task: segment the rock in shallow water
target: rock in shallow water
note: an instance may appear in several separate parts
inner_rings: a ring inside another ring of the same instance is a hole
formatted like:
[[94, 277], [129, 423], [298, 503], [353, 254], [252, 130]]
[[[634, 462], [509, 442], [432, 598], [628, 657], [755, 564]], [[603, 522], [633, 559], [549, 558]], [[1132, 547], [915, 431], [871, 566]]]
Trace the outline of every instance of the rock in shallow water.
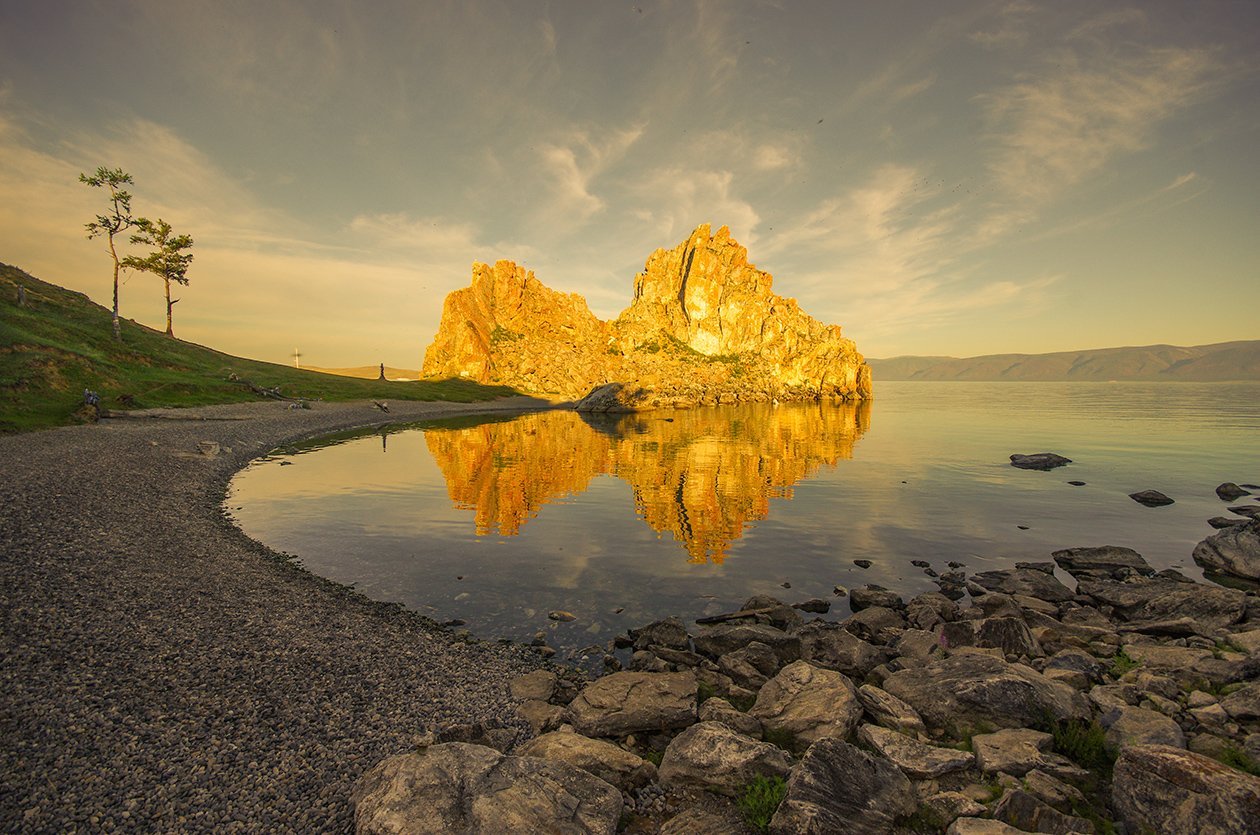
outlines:
[[1174, 500], [1161, 492], [1154, 490], [1145, 490], [1130, 494], [1130, 498], [1139, 503], [1149, 507], [1167, 506], [1173, 504]]
[[1014, 454], [1010, 455], [1011, 466], [1023, 469], [1047, 471], [1073, 462], [1069, 459], [1054, 453], [1045, 452], [1034, 454]]
[[1254, 519], [1244, 525], [1232, 526], [1206, 538], [1195, 547], [1192, 555], [1195, 563], [1206, 569], [1224, 574], [1251, 580], [1260, 580], [1260, 519]]

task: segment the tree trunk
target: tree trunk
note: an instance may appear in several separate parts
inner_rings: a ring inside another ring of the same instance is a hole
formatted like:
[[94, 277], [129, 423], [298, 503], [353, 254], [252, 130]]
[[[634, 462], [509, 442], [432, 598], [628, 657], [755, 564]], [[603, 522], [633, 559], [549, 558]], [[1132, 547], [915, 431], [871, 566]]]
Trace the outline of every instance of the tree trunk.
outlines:
[[121, 341], [121, 334], [119, 316], [119, 261], [114, 244], [112, 231], [108, 236], [110, 253], [114, 263], [113, 278], [113, 299], [112, 322], [113, 335], [116, 341]]
[[173, 304], [170, 295], [170, 279], [165, 277], [166, 308], [167, 310], [167, 319], [166, 336], [173, 338], [172, 317], [172, 308]]

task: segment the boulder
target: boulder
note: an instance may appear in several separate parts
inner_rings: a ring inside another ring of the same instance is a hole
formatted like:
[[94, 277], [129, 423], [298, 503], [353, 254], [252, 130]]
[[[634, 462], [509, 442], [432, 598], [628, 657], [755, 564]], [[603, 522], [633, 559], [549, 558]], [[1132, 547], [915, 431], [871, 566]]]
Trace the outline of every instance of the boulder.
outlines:
[[966, 769], [974, 763], [976, 756], [969, 752], [925, 744], [901, 733], [874, 725], [866, 724], [859, 728], [858, 737], [866, 745], [894, 764], [907, 776], [916, 779], [931, 779], [949, 772]]
[[881, 645], [886, 645], [895, 641], [906, 628], [906, 621], [896, 610], [882, 606], [871, 606], [854, 614], [843, 622], [843, 627], [861, 639]]
[[1022, 618], [1014, 617], [991, 617], [980, 621], [977, 633], [978, 646], [999, 648], [1005, 655], [1037, 657], [1044, 655], [1041, 648]]
[[536, 737], [518, 748], [514, 753], [520, 756], [529, 756], [557, 762], [564, 762], [588, 772], [610, 784], [626, 791], [643, 786], [656, 778], [657, 769], [653, 764], [618, 746], [603, 740], [592, 739], [573, 732], [557, 731]]
[[1049, 734], [1026, 728], [1012, 728], [989, 734], [977, 734], [971, 738], [977, 766], [983, 771], [989, 773], [1003, 772], [1021, 777], [1046, 763], [1045, 755], [1049, 750], [1054, 738]]
[[913, 736], [926, 735], [926, 729], [922, 720], [914, 709], [904, 702], [886, 691], [873, 685], [865, 684], [857, 689], [858, 698], [866, 712], [876, 725]]
[[986, 810], [984, 806], [958, 791], [943, 791], [931, 795], [924, 799], [923, 804], [932, 815], [943, 825], [947, 825], [962, 816], [974, 816], [984, 814]]
[[515, 677], [509, 683], [509, 692], [514, 699], [523, 700], [539, 700], [545, 702], [549, 701], [556, 692], [558, 678], [555, 673], [547, 670], [537, 670]]
[[1144, 490], [1129, 495], [1131, 499], [1147, 507], [1154, 507], [1165, 506], [1173, 504], [1174, 500], [1161, 492], [1154, 490]]
[[1220, 704], [1231, 719], [1238, 721], [1246, 721], [1260, 719], [1260, 682], [1252, 682], [1233, 692], [1221, 699]]
[[903, 607], [902, 598], [897, 594], [881, 586], [873, 584], [868, 584], [861, 587], [850, 590], [850, 607], [854, 613], [872, 606], [879, 606], [892, 609], [898, 609]]
[[1207, 758], [1178, 748], [1160, 745], [1141, 745], [1123, 749], [1115, 766], [1112, 787], [1112, 807], [1130, 830], [1166, 833], [1260, 833], [1260, 779]]
[[1208, 537], [1195, 546], [1192, 556], [1196, 564], [1209, 571], [1250, 580], [1260, 580], [1260, 517], [1243, 525], [1227, 528]]
[[1005, 569], [977, 573], [971, 579], [974, 583], [991, 592], [998, 592], [1011, 595], [1023, 595], [1050, 602], [1056, 603], [1071, 600], [1074, 596], [1073, 592], [1052, 576], [1040, 571], [1028, 569]]
[[743, 648], [755, 641], [769, 646], [784, 664], [801, 658], [801, 638], [768, 625], [743, 623], [725, 623], [706, 628], [694, 637], [694, 645], [698, 651], [716, 659], [723, 655]]
[[815, 665], [839, 671], [855, 679], [864, 679], [874, 668], [887, 661], [887, 653], [856, 636], [839, 624], [816, 620], [802, 626], [797, 632], [801, 648], [801, 658]]
[[674, 673], [620, 672], [602, 677], [588, 684], [569, 705], [570, 720], [579, 733], [593, 737], [619, 736], [640, 731], [656, 731], [664, 729], [686, 727], [696, 721], [697, 680], [692, 672]]
[[771, 820], [770, 831], [773, 835], [826, 835], [843, 832], [849, 835], [882, 835], [892, 830], [894, 821], [913, 812], [917, 806], [912, 784], [896, 767], [886, 760], [871, 755], [839, 739], [827, 738], [814, 743], [791, 773], [785, 798]]
[[823, 737], [845, 738], [854, 730], [862, 716], [862, 706], [852, 682], [842, 673], [814, 666], [805, 661], [797, 661], [785, 667], [761, 689], [749, 714], [760, 720], [767, 733], [773, 731], [791, 734], [800, 749]]
[[946, 835], [1024, 835], [1025, 831], [1012, 826], [1000, 820], [974, 817], [959, 817], [946, 830]]
[[713, 812], [696, 807], [691, 807], [674, 816], [664, 823], [658, 831], [658, 835], [744, 835], [745, 829], [741, 822], [729, 820]]
[[529, 724], [534, 734], [542, 734], [556, 729], [565, 719], [567, 711], [564, 707], [535, 699], [527, 699], [519, 704], [516, 709], [517, 714]]
[[700, 722], [721, 722], [740, 734], [754, 738], [760, 738], [762, 734], [762, 727], [759, 720], [737, 709], [726, 700], [718, 697], [711, 697], [700, 705], [698, 716]]
[[681, 620], [673, 615], [665, 619], [654, 622], [633, 632], [634, 642], [634, 649], [641, 650], [654, 646], [666, 647], [679, 650], [690, 650], [690, 640], [686, 629]]
[[1232, 482], [1226, 482], [1219, 485], [1215, 488], [1216, 495], [1223, 501], [1233, 501], [1246, 495], [1250, 495], [1249, 491]]
[[1023, 469], [1046, 471], [1072, 463], [1071, 459], [1049, 452], [1032, 454], [1014, 454], [1010, 455], [1011, 466]]
[[1006, 793], [994, 809], [993, 814], [995, 819], [1008, 823], [1020, 831], [1031, 832], [1064, 833], [1083, 833], [1087, 835], [1094, 835], [1095, 831], [1093, 824], [1083, 818], [1062, 813], [1023, 789], [1018, 789]]
[[1213, 630], [1240, 621], [1246, 610], [1246, 595], [1240, 591], [1207, 584], [1187, 583], [1165, 578], [1141, 578], [1123, 582], [1106, 580], [1082, 581], [1078, 584], [1078, 591], [1092, 598], [1100, 604], [1111, 606], [1117, 617], [1126, 622], [1147, 622], [1171, 620], [1188, 617]]
[[767, 645], [757, 641], [753, 641], [741, 649], [725, 654], [718, 658], [718, 668], [738, 684], [756, 691], [772, 676], [779, 670], [782, 665], [774, 651]]
[[906, 618], [909, 627], [924, 630], [933, 630], [942, 623], [956, 620], [959, 616], [959, 607], [955, 602], [940, 592], [928, 592], [916, 596], [906, 604]]
[[1076, 808], [1084, 807], [1087, 801], [1080, 790], [1049, 774], [1035, 768], [1024, 775], [1024, 788], [1043, 802], [1061, 812], [1070, 814]]
[[671, 741], [664, 753], [659, 771], [660, 780], [663, 785], [690, 785], [721, 792], [734, 793], [757, 777], [787, 776], [792, 766], [786, 753], [776, 746], [741, 735], [722, 722], [701, 722], [686, 729]]
[[1127, 707], [1122, 709], [1106, 731], [1105, 744], [1109, 751], [1118, 752], [1135, 745], [1159, 745], [1180, 748], [1186, 748], [1185, 736], [1177, 722], [1161, 713], [1141, 707]]
[[355, 831], [361, 835], [406, 833], [495, 832], [534, 833], [541, 835], [558, 832], [615, 833], [623, 807], [621, 793], [606, 782], [572, 765], [529, 757], [509, 756], [483, 746], [461, 743], [434, 745], [422, 751], [390, 757], [365, 773], [356, 784], [351, 798], [355, 808]]
[[895, 672], [884, 681], [883, 688], [915, 709], [930, 729], [962, 731], [985, 727], [1025, 727], [1047, 720], [1056, 721], [1089, 718], [1089, 706], [1082, 695], [1066, 685], [1051, 681], [1025, 665], [1008, 663], [988, 656], [968, 653], [951, 656], [924, 666]]
[[1054, 551], [1051, 555], [1055, 562], [1075, 579], [1122, 579], [1133, 574], [1145, 576], [1153, 575], [1155, 571], [1140, 554], [1129, 548], [1108, 545], [1097, 547], [1081, 547]]

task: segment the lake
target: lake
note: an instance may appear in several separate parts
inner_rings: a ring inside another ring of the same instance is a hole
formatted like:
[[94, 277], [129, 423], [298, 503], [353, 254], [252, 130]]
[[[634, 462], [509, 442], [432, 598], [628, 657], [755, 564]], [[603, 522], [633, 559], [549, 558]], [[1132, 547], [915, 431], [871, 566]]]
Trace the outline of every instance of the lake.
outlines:
[[[1111, 544], [1135, 548], [1153, 565], [1201, 577], [1189, 553], [1211, 531], [1207, 518], [1230, 513], [1213, 491], [1220, 482], [1260, 483], [1260, 383], [950, 383], [884, 382], [869, 403], [754, 404], [609, 417], [562, 411], [436, 421], [320, 440], [275, 451], [237, 474], [226, 501], [229, 511], [248, 536], [296, 557], [310, 570], [381, 600], [401, 602], [441, 622], [460, 620], [479, 637], [528, 640], [541, 630], [564, 657], [579, 655], [619, 632], [674, 613], [688, 620], [736, 608], [751, 594], [771, 594], [791, 603], [818, 596], [833, 601], [832, 615], [844, 617], [848, 603], [832, 589], [875, 582], [908, 596], [937, 587], [911, 560], [925, 560], [942, 573], [948, 561], [964, 562], [969, 573], [1047, 559], [1058, 548]], [[1074, 463], [1046, 473], [1011, 468], [1009, 454], [1045, 451], [1066, 455]], [[1127, 496], [1144, 488], [1160, 490], [1176, 500], [1170, 507], [1146, 508]], [[571, 623], [548, 620], [553, 609], [576, 615]]]

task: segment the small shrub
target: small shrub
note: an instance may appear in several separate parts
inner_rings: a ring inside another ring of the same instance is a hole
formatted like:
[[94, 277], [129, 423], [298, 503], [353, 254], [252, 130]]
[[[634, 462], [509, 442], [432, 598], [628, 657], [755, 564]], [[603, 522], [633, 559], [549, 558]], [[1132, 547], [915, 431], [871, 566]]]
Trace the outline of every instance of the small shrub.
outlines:
[[927, 805], [921, 804], [914, 813], [898, 821], [904, 828], [915, 833], [937, 833], [942, 832], [949, 826], [949, 821], [945, 820], [940, 814]]
[[786, 794], [786, 782], [779, 776], [768, 777], [760, 776], [755, 778], [744, 790], [738, 798], [738, 805], [747, 823], [758, 832], [767, 832], [770, 821]]
[[1056, 723], [1052, 728], [1054, 750], [1087, 769], [1105, 773], [1109, 772], [1114, 763], [1114, 756], [1105, 748], [1105, 730], [1096, 722], [1086, 723], [1078, 720]]
[[712, 685], [707, 682], [702, 681], [698, 683], [697, 694], [697, 700], [698, 704], [702, 704], [709, 699], [717, 695]]
[[1256, 776], [1260, 776], [1260, 765], [1250, 758], [1246, 752], [1233, 745], [1227, 745], [1220, 754], [1219, 761], [1226, 765]]
[[736, 697], [731, 695], [728, 700], [735, 708], [742, 712], [747, 712], [752, 708], [755, 703], [755, 697], [751, 696]]
[[1122, 676], [1126, 673], [1140, 666], [1140, 663], [1130, 657], [1122, 650], [1116, 654], [1112, 660], [1112, 674], [1118, 678]]
[[643, 758], [659, 768], [661, 764], [663, 756], [663, 752], [652, 750], [644, 754]]

